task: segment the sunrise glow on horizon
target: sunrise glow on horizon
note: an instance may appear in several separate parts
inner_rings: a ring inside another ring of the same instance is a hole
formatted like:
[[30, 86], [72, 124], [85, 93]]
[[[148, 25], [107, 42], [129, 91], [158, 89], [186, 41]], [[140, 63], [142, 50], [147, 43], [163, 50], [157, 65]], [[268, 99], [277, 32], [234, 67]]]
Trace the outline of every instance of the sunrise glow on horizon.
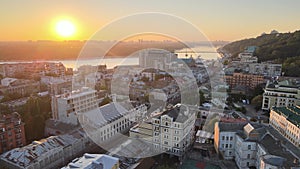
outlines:
[[[0, 41], [39, 40], [87, 40], [100, 29], [113, 21], [123, 17], [138, 13], [151, 12], [166, 13], [183, 18], [194, 25], [206, 35], [211, 40], [219, 40], [232, 41], [245, 38], [249, 38], [258, 36], [264, 32], [268, 33], [274, 29], [280, 32], [292, 32], [300, 28], [300, 22], [295, 22], [300, 16], [297, 6], [300, 6], [300, 1], [291, 0], [288, 2], [280, 0], [267, 0], [263, 1], [259, 0], [248, 0], [244, 1], [236, 0], [227, 1], [221, 0], [206, 0], [185, 2], [174, 0], [167, 0], [163, 2], [157, 0], [151, 1], [142, 1], [134, 0], [129, 2], [117, 1], [104, 1], [78, 2], [72, 2], [71, 6], [69, 1], [60, 1], [56, 0], [50, 1], [34, 1], [30, 0], [22, 5], [18, 5], [18, 1], [13, 0], [1, 2], [1, 10], [3, 14], [0, 17], [2, 22], [0, 23], [1, 29]], [[187, 41], [197, 41], [190, 36], [183, 40]], [[75, 22], [69, 19], [55, 19], [64, 17], [61, 16], [66, 16], [77, 21]], [[69, 21], [61, 26], [56, 25], [60, 21]], [[175, 29], [180, 30], [182, 26], [178, 25]], [[135, 23], [135, 26], [139, 26], [143, 23]], [[104, 40], [116, 40], [114, 39], [101, 39]], [[119, 31], [124, 31], [121, 27]]]
[[67, 20], [62, 20], [58, 22], [57, 21], [56, 27], [55, 27], [58, 34], [63, 37], [71, 37], [76, 31], [76, 29], [74, 25], [71, 21]]

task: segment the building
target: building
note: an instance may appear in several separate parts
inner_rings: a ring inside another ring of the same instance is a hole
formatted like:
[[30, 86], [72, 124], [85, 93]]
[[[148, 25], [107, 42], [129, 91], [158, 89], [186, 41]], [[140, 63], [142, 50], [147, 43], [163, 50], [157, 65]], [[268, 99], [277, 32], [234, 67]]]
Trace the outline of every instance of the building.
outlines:
[[215, 124], [214, 145], [216, 150], [219, 155], [225, 159], [234, 159], [239, 169], [249, 168], [253, 167], [263, 169], [270, 169], [268, 168], [276, 169], [298, 167], [300, 166], [298, 161], [300, 156], [300, 152], [299, 149], [293, 146], [287, 146], [284, 142], [283, 138], [279, 137], [277, 132], [270, 127], [266, 126], [262, 124], [238, 123], [228, 123], [218, 122]]
[[137, 138], [141, 139], [147, 143], [150, 143], [154, 152], [164, 152], [168, 154], [178, 156], [180, 157], [184, 155], [193, 141], [194, 137], [194, 126], [196, 115], [188, 106], [184, 105], [177, 104], [175, 106], [155, 115], [147, 120], [148, 121], [143, 121], [139, 124], [130, 129], [130, 137]]
[[264, 83], [264, 77], [260, 75], [256, 75], [243, 73], [233, 73], [233, 75], [225, 75], [226, 82], [231, 88], [235, 88], [237, 86], [243, 86], [247, 87], [251, 89], [254, 89], [256, 86], [261, 84]]
[[30, 76], [32, 77], [46, 75], [64, 77], [66, 73], [72, 74], [72, 70], [68, 68], [68, 71], [62, 63], [46, 62], [35, 62], [29, 63], [25, 62], [23, 63], [22, 63], [2, 64], [0, 70], [1, 74], [5, 77], [16, 77], [20, 75]]
[[103, 154], [91, 154], [85, 153], [82, 157], [74, 159], [74, 160], [65, 167], [61, 168], [64, 169], [72, 169], [76, 168], [81, 169], [97, 169], [95, 168], [102, 169], [119, 169], [119, 160], [118, 158]]
[[17, 147], [21, 147], [25, 145], [26, 144], [24, 124], [25, 123], [21, 122], [21, 118], [19, 114], [15, 112], [15, 113], [10, 114], [6, 115], [1, 115], [0, 118], [0, 154], [7, 151]]
[[145, 115], [147, 111], [147, 107], [144, 105], [142, 105], [130, 108], [127, 103], [112, 102], [112, 103], [107, 104], [95, 109], [86, 112], [79, 116], [79, 120], [84, 129], [86, 129], [92, 137], [95, 142], [100, 144], [104, 144], [109, 141], [115, 136], [119, 133], [127, 131], [131, 128], [133, 124], [142, 119]]
[[45, 139], [39, 140], [40, 141], [35, 141], [30, 144], [20, 148], [16, 148], [5, 153], [0, 156], [0, 166], [5, 168], [18, 169], [42, 169], [40, 168], [47, 169], [58, 168], [63, 166], [76, 157], [84, 152], [88, 148], [93, 144], [89, 139], [86, 134], [84, 134], [82, 130], [77, 130], [64, 135], [56, 136], [51, 136]]
[[75, 90], [71, 92], [65, 93], [66, 94], [52, 96], [51, 106], [52, 108], [52, 119], [60, 121], [66, 123], [75, 125], [79, 124], [78, 121], [78, 114], [80, 114], [96, 108], [98, 107], [98, 101], [96, 93], [96, 91], [86, 87], [84, 87], [79, 90]]
[[0, 105], [1, 105], [8, 108], [11, 112], [16, 111], [17, 111], [23, 106], [26, 104], [30, 97], [26, 97], [22, 98], [13, 100], [0, 103]]
[[47, 75], [54, 76], [64, 77], [66, 73], [66, 68], [61, 62], [57, 63], [53, 63], [49, 62], [50, 63], [45, 63], [44, 68], [45, 73], [43, 74]]
[[10, 94], [18, 94], [22, 96], [28, 95], [34, 93], [40, 92], [40, 83], [32, 80], [19, 79], [11, 78], [5, 78], [1, 80], [0, 92]]
[[238, 57], [240, 58], [240, 62], [245, 63], [256, 63], [258, 62], [258, 58], [255, 56], [253, 56], [253, 53], [249, 52], [243, 52], [239, 54]]
[[261, 75], [269, 77], [272, 77], [281, 76], [282, 68], [282, 64], [278, 64], [264, 63], [249, 63], [246, 69], [248, 69], [248, 73], [257, 75]]
[[272, 82], [268, 81], [264, 90], [262, 108], [264, 110], [270, 110], [273, 106], [277, 107], [281, 107], [290, 106], [300, 105], [300, 87], [299, 85], [295, 85], [289, 81], [285, 80], [287, 81], [276, 82]]
[[155, 49], [151, 49], [149, 50], [144, 50], [139, 53], [139, 66], [145, 68], [151, 68], [165, 70], [167, 69], [167, 65], [177, 59], [177, 56], [174, 54], [169, 52], [169, 51]]
[[270, 125], [275, 129], [282, 135], [297, 147], [300, 147], [300, 107], [298, 106], [293, 106], [291, 107], [275, 107], [271, 108], [270, 113]]

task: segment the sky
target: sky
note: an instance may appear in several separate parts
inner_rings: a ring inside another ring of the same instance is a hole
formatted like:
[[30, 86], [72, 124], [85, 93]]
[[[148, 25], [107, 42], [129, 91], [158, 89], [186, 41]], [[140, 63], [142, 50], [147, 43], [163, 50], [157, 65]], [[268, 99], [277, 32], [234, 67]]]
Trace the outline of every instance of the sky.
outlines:
[[[232, 41], [245, 38], [249, 38], [258, 36], [264, 32], [268, 33], [274, 29], [280, 32], [291, 32], [300, 29], [300, 24], [299, 20], [300, 16], [299, 8], [300, 4], [300, 0], [162, 0], [86, 0], [82, 1], [66, 0], [53, 0], [49, 1], [33, 0], [2, 0], [0, 4], [0, 41], [39, 40], [85, 40], [89, 39], [99, 30], [117, 20], [137, 13], [152, 12], [168, 14], [181, 18], [201, 31], [206, 36], [208, 40], [221, 40]], [[55, 31], [55, 24], [61, 20], [69, 20], [74, 24], [76, 31], [74, 35], [69, 37], [63, 37]], [[180, 31], [185, 41], [196, 41], [198, 40], [189, 35], [188, 30], [184, 29], [182, 25], [177, 25], [175, 28], [166, 26], [159, 29]], [[140, 19], [134, 23], [130, 22], [131, 26], [139, 27], [145, 24], [147, 20]], [[121, 27], [113, 31], [126, 31], [126, 28]], [[107, 38], [102, 40], [116, 40]], [[160, 22], [160, 17], [157, 17], [157, 21]], [[166, 22], [162, 19], [161, 22]]]

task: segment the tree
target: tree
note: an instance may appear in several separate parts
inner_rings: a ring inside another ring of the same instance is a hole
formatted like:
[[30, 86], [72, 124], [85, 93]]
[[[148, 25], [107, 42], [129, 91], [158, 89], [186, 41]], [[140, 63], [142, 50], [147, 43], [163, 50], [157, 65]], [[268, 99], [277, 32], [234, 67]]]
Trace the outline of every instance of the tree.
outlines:
[[263, 96], [262, 95], [258, 95], [256, 96], [251, 100], [251, 104], [254, 105], [256, 110], [259, 110], [261, 108], [262, 104]]
[[44, 136], [45, 121], [51, 117], [51, 98], [47, 96], [48, 97], [40, 97], [34, 96], [29, 98], [25, 105], [21, 108], [20, 109], [20, 114], [22, 118], [23, 119], [21, 120], [25, 122], [25, 126], [26, 140], [29, 142], [33, 142], [31, 141], [42, 139]]
[[107, 104], [113, 101], [108, 97], [105, 97], [99, 105], [100, 106], [106, 105]]
[[202, 105], [205, 101], [205, 97], [203, 92], [201, 91], [199, 91], [199, 92], [200, 105]]

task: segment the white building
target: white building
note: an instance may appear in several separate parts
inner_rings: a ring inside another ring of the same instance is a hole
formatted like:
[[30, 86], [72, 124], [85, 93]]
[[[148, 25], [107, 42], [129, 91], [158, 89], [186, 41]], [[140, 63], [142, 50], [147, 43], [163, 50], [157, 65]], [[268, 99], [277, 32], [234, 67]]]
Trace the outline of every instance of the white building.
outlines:
[[253, 56], [253, 53], [249, 52], [243, 52], [239, 54], [238, 57], [239, 57], [241, 62], [244, 63], [256, 63], [258, 62], [258, 58], [255, 56]]
[[64, 169], [75, 169], [73, 168], [82, 169], [119, 169], [119, 159], [115, 157], [110, 156], [103, 154], [90, 154], [86, 153], [82, 156], [84, 157], [74, 159], [74, 160], [65, 167], [61, 168]]
[[179, 105], [179, 104], [163, 112], [158, 114], [146, 121], [144, 121], [134, 127], [130, 129], [130, 137], [135, 138], [140, 138], [146, 142], [151, 144], [154, 152], [165, 152], [165, 153], [177, 156], [183, 156], [191, 144], [193, 140], [194, 134], [194, 126], [196, 113], [193, 112], [188, 106], [184, 105]]
[[276, 107], [280, 107], [291, 106], [300, 105], [300, 90], [299, 86], [293, 85], [288, 81], [276, 82], [272, 83], [268, 81], [264, 90], [262, 108], [264, 110], [268, 110], [274, 106]]
[[52, 118], [59, 121], [70, 124], [77, 125], [78, 123], [78, 115], [98, 107], [98, 100], [96, 94], [96, 90], [93, 90], [89, 88], [84, 87], [80, 90], [78, 90], [67, 93], [60, 95], [53, 96], [52, 99], [51, 105], [52, 109]]
[[117, 133], [121, 133], [129, 130], [133, 123], [134, 123], [145, 116], [147, 109], [145, 105], [141, 105], [134, 108], [127, 108], [126, 105], [121, 105], [120, 103], [116, 103], [112, 102], [112, 103], [107, 104], [98, 108], [88, 111], [80, 116], [79, 119], [83, 128], [87, 130], [89, 134], [93, 139], [97, 143], [102, 144], [111, 140]]
[[166, 69], [168, 64], [177, 59], [177, 56], [173, 53], [169, 52], [165, 50], [153, 49], [147, 49], [149, 50], [144, 50], [139, 53], [139, 66], [145, 68], [152, 68], [164, 70]]
[[282, 64], [278, 64], [262, 63], [251, 63], [247, 65], [249, 66], [248, 67], [249, 71], [248, 73], [252, 74], [263, 75], [268, 77], [272, 77], [281, 76], [282, 68]]
[[298, 162], [300, 154], [299, 150], [295, 147], [290, 147], [289, 151], [285, 146], [281, 145], [284, 140], [280, 140], [283, 138], [278, 137], [278, 133], [269, 127], [260, 124], [240, 123], [226, 123], [218, 122], [215, 124], [214, 145], [217, 153], [221, 155], [224, 159], [234, 159], [239, 169], [246, 169], [252, 167], [263, 169], [279, 169], [286, 168], [299, 167], [300, 166]]
[[270, 124], [274, 129], [278, 130], [281, 135], [282, 135], [297, 147], [300, 147], [300, 107], [298, 106], [295, 106], [291, 107], [275, 107], [270, 110]]

